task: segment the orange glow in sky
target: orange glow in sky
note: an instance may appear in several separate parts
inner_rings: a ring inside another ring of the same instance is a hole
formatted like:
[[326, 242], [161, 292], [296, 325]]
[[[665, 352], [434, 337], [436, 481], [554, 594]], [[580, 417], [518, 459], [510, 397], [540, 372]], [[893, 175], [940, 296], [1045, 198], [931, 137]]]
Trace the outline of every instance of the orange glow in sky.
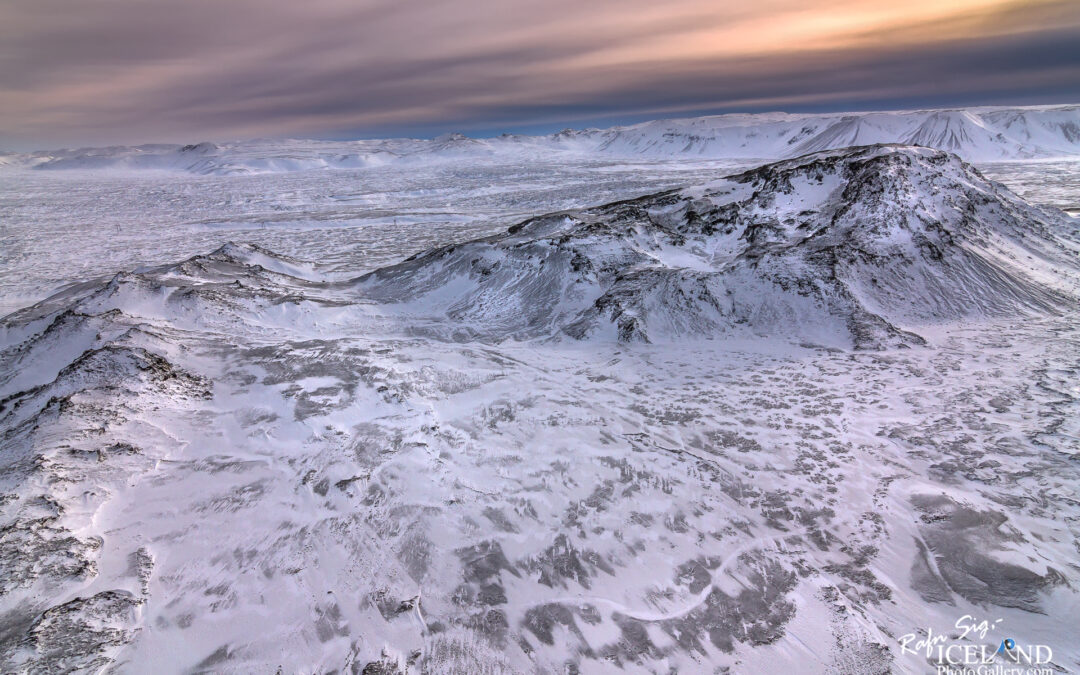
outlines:
[[479, 0], [449, 3], [430, 0], [312, 0], [304, 3], [261, 0], [41, 0], [18, 2], [0, 0], [0, 147], [39, 144], [183, 140], [253, 136], [414, 133], [577, 124], [671, 112], [892, 106], [1065, 101], [1080, 98], [1080, 3], [1071, 1], [941, 0], [796, 2], [789, 0], [747, 2], [622, 0]]

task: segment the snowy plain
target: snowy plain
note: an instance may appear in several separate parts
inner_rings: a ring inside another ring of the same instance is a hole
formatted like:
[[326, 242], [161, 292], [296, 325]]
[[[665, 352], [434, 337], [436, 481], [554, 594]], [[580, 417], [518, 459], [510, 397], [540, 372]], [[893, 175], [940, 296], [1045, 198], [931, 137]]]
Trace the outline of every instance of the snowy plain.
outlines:
[[[1072, 618], [1080, 610], [1076, 487], [1080, 484], [1080, 329], [1075, 306], [1080, 163], [1071, 157], [1001, 158], [1017, 150], [985, 150], [980, 168], [1001, 190], [954, 162], [913, 149], [835, 158], [729, 182], [721, 178], [763, 164], [761, 158], [681, 156], [651, 144], [647, 152], [490, 153], [323, 169], [263, 161], [260, 172], [214, 173], [108, 166], [46, 171], [21, 161], [0, 168], [1, 313], [0, 405], [3, 475], [0, 496], [0, 664], [6, 673], [115, 669], [121, 672], [914, 672], [934, 672], [929, 659], [900, 652], [903, 634], [950, 633], [963, 614], [1002, 622], [993, 632], [961, 641], [1051, 645], [1060, 672], [1080, 670]], [[836, 227], [846, 199], [877, 232], [841, 272], [853, 275], [838, 295], [815, 265], [845, 241], [802, 252]], [[895, 300], [909, 283], [865, 271], [907, 269], [916, 260], [943, 299], [913, 314]], [[756, 293], [772, 314], [715, 303], [719, 287], [782, 288], [790, 281], [808, 294]], [[550, 292], [586, 308], [569, 330], [528, 304]], [[631, 285], [619, 264], [660, 276], [664, 284]], [[723, 252], [745, 240], [753, 263], [740, 267]], [[672, 190], [677, 192], [606, 209], [577, 210]], [[927, 215], [894, 231], [892, 213]], [[607, 327], [631, 315], [640, 320], [625, 333]], [[854, 198], [844, 192], [856, 175], [868, 186]], [[792, 325], [783, 312], [814, 310]], [[855, 348], [872, 328], [874, 348]], [[540, 316], [522, 329], [514, 316]]]

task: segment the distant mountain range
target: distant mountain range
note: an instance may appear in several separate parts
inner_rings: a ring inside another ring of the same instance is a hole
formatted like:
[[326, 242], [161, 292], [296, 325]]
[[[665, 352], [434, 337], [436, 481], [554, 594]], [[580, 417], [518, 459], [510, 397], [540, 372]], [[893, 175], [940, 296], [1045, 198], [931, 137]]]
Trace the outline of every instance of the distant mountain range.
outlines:
[[924, 146], [956, 153], [968, 161], [979, 162], [1080, 157], [1080, 105], [818, 114], [736, 114], [654, 121], [605, 129], [568, 130], [545, 136], [507, 135], [479, 140], [455, 133], [434, 138], [343, 141], [290, 140], [257, 140], [223, 144], [203, 143], [182, 146], [162, 144], [0, 154], [0, 167], [45, 169], [108, 170], [157, 170], [219, 175], [369, 167], [388, 163], [469, 159], [503, 161], [551, 159], [552, 153], [571, 156], [720, 159], [784, 159], [842, 147], [886, 143]]

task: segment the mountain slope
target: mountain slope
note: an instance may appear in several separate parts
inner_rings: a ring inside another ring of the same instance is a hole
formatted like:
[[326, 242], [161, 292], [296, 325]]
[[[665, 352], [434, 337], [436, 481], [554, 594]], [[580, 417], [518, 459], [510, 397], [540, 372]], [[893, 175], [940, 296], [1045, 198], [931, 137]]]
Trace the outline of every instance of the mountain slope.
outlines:
[[[600, 131], [579, 132], [582, 139], [599, 138], [598, 151], [619, 155], [658, 157], [683, 156], [714, 159], [729, 158], [777, 159], [851, 146], [887, 143], [919, 145], [954, 152], [969, 161], [985, 161], [1080, 156], [1080, 106], [1058, 106], [1008, 109], [990, 108], [800, 115], [777, 113], [754, 115], [737, 114], [673, 120], [658, 120]], [[563, 135], [568, 141], [579, 140], [574, 131]]]
[[578, 338], [607, 335], [624, 340], [665, 340], [687, 335], [775, 335], [867, 347], [920, 341], [911, 331], [922, 325], [960, 319], [1053, 312], [1074, 296], [1077, 270], [1068, 217], [1030, 206], [955, 157], [939, 151], [899, 146], [873, 146], [814, 154], [766, 166], [696, 189], [673, 191], [589, 209], [547, 215], [513, 226], [506, 234], [438, 249], [356, 280], [356, 289], [367, 299], [389, 304], [386, 312], [418, 328], [491, 339], [568, 335]]

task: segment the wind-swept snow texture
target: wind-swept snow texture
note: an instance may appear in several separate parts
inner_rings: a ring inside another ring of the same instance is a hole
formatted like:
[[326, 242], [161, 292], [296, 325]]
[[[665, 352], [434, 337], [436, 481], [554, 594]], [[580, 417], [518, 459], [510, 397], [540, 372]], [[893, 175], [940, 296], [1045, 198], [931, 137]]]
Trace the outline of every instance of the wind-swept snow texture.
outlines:
[[476, 139], [453, 133], [430, 140], [401, 139], [342, 142], [293, 140], [283, 141], [262, 140], [222, 144], [121, 146], [0, 155], [0, 167], [31, 167], [40, 169], [123, 170], [160, 170], [222, 175], [336, 168], [352, 169], [397, 163], [426, 164], [439, 161], [522, 160], [550, 159], [553, 153], [570, 156], [687, 157], [702, 159], [771, 159], [788, 158], [829, 149], [883, 143], [918, 145], [954, 152], [970, 162], [1080, 156], [1080, 105], [1007, 108], [982, 108], [887, 112], [816, 114], [733, 114], [696, 118], [653, 121], [635, 125], [605, 129], [568, 130], [548, 136], [504, 135], [496, 138]]
[[949, 633], [965, 613], [993, 621], [1019, 645], [1050, 644], [1058, 669], [1080, 669], [1073, 618], [1080, 612], [1076, 489], [1080, 482], [1080, 325], [1077, 321], [1077, 222], [1058, 211], [1030, 205], [951, 154], [922, 148], [875, 146], [823, 152], [754, 169], [695, 187], [524, 220], [504, 233], [432, 250], [351, 279], [324, 277], [318, 265], [245, 243], [75, 286], [3, 319], [0, 346], [0, 659], [1, 671], [464, 673], [934, 672], [925, 656], [901, 653], [898, 637], [913, 632]]

